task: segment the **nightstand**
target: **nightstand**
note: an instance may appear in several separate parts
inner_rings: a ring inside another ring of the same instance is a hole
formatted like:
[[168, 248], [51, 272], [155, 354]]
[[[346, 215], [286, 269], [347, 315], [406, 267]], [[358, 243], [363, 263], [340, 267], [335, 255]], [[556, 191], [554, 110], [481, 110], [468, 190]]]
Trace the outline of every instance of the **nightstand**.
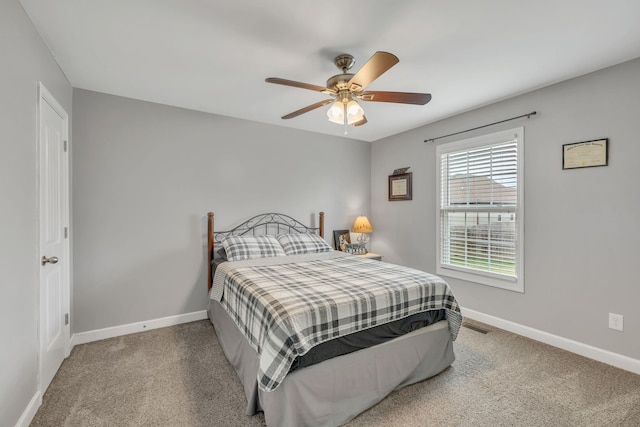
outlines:
[[382, 255], [374, 253], [372, 253], [368, 252], [370, 253], [359, 255], [355, 255], [360, 257], [372, 259], [380, 261], [382, 260]]

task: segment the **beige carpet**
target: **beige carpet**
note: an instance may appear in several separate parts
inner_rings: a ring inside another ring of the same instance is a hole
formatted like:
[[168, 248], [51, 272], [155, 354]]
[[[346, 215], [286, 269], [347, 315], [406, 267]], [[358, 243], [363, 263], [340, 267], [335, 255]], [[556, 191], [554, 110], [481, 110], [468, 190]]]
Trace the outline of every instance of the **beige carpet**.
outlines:
[[[454, 347], [457, 359], [452, 366], [436, 377], [394, 392], [379, 404], [354, 419], [348, 426], [640, 426], [640, 376], [621, 370], [479, 323], [468, 323], [490, 330], [486, 335], [463, 326]], [[43, 403], [31, 426], [264, 426], [262, 414], [251, 417], [244, 416], [245, 397], [235, 374], [224, 357], [209, 320], [180, 325], [76, 346], [57, 374], [43, 399]]]

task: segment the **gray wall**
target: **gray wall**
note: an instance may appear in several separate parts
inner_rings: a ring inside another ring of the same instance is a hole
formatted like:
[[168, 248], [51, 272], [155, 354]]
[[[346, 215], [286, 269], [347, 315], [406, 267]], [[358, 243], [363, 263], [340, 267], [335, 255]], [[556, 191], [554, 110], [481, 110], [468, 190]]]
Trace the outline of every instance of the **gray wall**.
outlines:
[[[377, 227], [372, 240], [373, 251], [383, 254], [387, 260], [435, 272], [436, 260], [436, 144], [422, 142], [426, 139], [505, 119], [536, 110], [539, 114], [531, 119], [512, 122], [461, 135], [460, 139], [522, 125], [525, 129], [525, 294], [517, 293], [452, 279], [448, 280], [463, 307], [640, 360], [640, 311], [637, 307], [640, 291], [637, 269], [638, 245], [640, 241], [640, 194], [637, 187], [640, 182], [640, 119], [640, 59], [545, 88], [374, 143], [372, 147], [372, 219]], [[575, 170], [562, 170], [562, 144], [610, 137], [610, 166]], [[387, 202], [387, 176], [396, 168], [410, 165], [414, 175], [413, 202]], [[624, 314], [624, 333], [608, 329], [608, 312]], [[437, 143], [457, 140], [452, 136]]]
[[215, 211], [217, 230], [228, 229], [256, 214], [272, 211], [285, 213], [309, 223], [317, 223], [317, 213], [322, 210], [326, 212], [326, 239], [331, 244], [333, 228], [348, 228], [359, 213], [367, 213], [370, 205], [370, 143], [321, 135], [207, 114], [82, 90], [74, 89], [73, 164], [74, 313], [73, 332], [81, 332], [202, 310], [206, 309], [206, 212]]
[[17, 0], [2, 0], [0, 4], [0, 56], [2, 60], [0, 71], [0, 162], [0, 270], [2, 294], [0, 304], [0, 425], [13, 426], [38, 390], [38, 273], [37, 160], [36, 156], [37, 138], [37, 81], [41, 81], [71, 115], [72, 89], [24, 12]]

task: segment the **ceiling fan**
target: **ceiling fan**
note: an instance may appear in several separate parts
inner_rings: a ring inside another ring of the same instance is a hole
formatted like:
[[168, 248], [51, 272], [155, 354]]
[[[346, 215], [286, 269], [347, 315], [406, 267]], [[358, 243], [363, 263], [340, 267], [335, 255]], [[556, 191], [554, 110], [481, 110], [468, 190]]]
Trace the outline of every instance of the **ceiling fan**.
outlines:
[[407, 104], [424, 105], [431, 100], [431, 94], [402, 92], [376, 91], [365, 91], [366, 87], [400, 61], [395, 55], [387, 52], [378, 51], [371, 56], [358, 72], [354, 74], [348, 73], [355, 63], [354, 56], [347, 54], [338, 55], [334, 60], [335, 65], [343, 72], [328, 79], [325, 87], [273, 77], [264, 80], [269, 83], [279, 84], [317, 91], [331, 96], [331, 99], [318, 102], [283, 116], [282, 119], [290, 119], [329, 104], [334, 103], [326, 113], [331, 122], [347, 125], [359, 126], [368, 123], [363, 109], [357, 101], [398, 103]]

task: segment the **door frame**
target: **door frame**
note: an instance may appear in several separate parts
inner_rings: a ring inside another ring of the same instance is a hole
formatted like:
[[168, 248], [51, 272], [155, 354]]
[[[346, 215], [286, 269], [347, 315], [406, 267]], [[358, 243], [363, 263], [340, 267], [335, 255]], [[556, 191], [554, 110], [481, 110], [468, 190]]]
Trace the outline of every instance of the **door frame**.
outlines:
[[71, 306], [71, 272], [72, 260], [70, 255], [72, 236], [70, 228], [71, 200], [70, 159], [71, 147], [69, 135], [69, 117], [66, 111], [46, 88], [42, 82], [38, 82], [37, 133], [36, 144], [37, 174], [38, 240], [38, 255], [36, 259], [38, 267], [38, 384], [41, 398], [45, 391], [43, 386], [42, 361], [43, 338], [42, 321], [41, 274], [40, 262], [42, 255], [40, 228], [40, 218], [42, 206], [40, 206], [41, 192], [40, 180], [42, 171], [40, 162], [41, 144], [42, 110], [46, 102], [63, 120], [62, 136], [66, 146], [65, 153], [63, 157], [61, 173], [63, 174], [62, 185], [63, 199], [61, 206], [63, 221], [67, 229], [67, 237], [63, 239], [63, 251], [62, 258], [68, 262], [63, 263], [63, 311], [69, 314], [69, 322], [63, 326], [64, 358], [68, 357], [72, 349], [70, 336], [71, 326], [70, 310]]

